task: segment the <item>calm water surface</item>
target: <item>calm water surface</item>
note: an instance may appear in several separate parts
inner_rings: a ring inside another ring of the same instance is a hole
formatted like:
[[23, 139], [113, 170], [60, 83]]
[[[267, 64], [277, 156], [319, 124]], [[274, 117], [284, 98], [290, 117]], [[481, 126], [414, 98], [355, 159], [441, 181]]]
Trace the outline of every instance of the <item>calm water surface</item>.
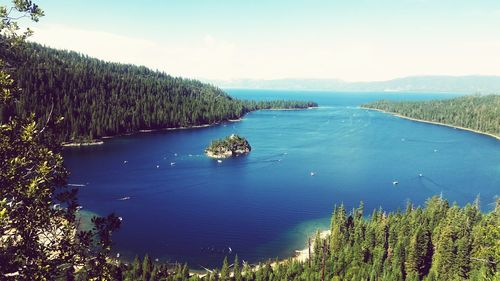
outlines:
[[[320, 108], [297, 111], [258, 111], [246, 115], [243, 120], [207, 128], [146, 133], [112, 139], [97, 147], [73, 148], [64, 151], [65, 161], [71, 173], [70, 183], [87, 184], [80, 189], [79, 200], [84, 209], [103, 215], [114, 211], [123, 218], [122, 228], [114, 235], [115, 250], [127, 259], [147, 253], [161, 260], [189, 262], [192, 267], [220, 265], [224, 256], [232, 257], [236, 254], [246, 261], [255, 262], [269, 258], [288, 256], [304, 245], [305, 237], [318, 227], [327, 227], [333, 205], [343, 203], [351, 209], [363, 201], [367, 213], [380, 206], [389, 211], [403, 208], [408, 200], [422, 205], [427, 197], [439, 194], [462, 205], [480, 196], [483, 211], [489, 210], [500, 190], [500, 142], [492, 138], [460, 130], [410, 121], [381, 113], [359, 109], [358, 104], [377, 99], [414, 100], [451, 97], [451, 95], [426, 94], [346, 93], [231, 90], [233, 96], [248, 99], [297, 99], [318, 101]], [[240, 134], [248, 139], [253, 149], [248, 156], [225, 160], [221, 163], [203, 156], [203, 150], [210, 141], [233, 133]]]

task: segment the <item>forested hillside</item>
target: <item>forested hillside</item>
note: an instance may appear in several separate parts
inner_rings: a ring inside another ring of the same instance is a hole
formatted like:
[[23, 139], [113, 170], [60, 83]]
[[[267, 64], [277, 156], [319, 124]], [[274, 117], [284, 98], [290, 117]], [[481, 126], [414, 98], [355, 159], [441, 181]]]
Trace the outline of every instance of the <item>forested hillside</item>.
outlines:
[[499, 280], [498, 263], [500, 259], [500, 249], [498, 243], [500, 239], [500, 206], [498, 201], [495, 209], [486, 214], [480, 212], [477, 201], [462, 208], [438, 197], [433, 197], [427, 201], [424, 208], [408, 205], [405, 211], [387, 213], [381, 210], [374, 210], [370, 218], [364, 217], [363, 205], [349, 213], [342, 205], [335, 208], [330, 225], [331, 235], [324, 239], [316, 236], [311, 261], [301, 262], [290, 260], [272, 266], [272, 261], [255, 266], [244, 264], [238, 258], [233, 262], [224, 261], [222, 267], [201, 278], [197, 276], [189, 276], [188, 266], [178, 265], [167, 265], [154, 262], [146, 256], [142, 262], [137, 258], [130, 266], [122, 264], [116, 268], [115, 274], [116, 280], [246, 280], [384, 280], [392, 281], [409, 280]]
[[[0, 48], [0, 59], [6, 62], [14, 79], [22, 90], [22, 94], [14, 107], [21, 116], [35, 111], [37, 117], [46, 120], [50, 114], [63, 117], [61, 141], [79, 141], [95, 139], [100, 137], [135, 132], [142, 129], [151, 129], [184, 127], [205, 124], [212, 124], [226, 120], [238, 118], [250, 111], [263, 108], [303, 108], [317, 105], [309, 102], [292, 102], [286, 101], [264, 102], [248, 102], [234, 99], [216, 87], [193, 80], [173, 77], [161, 72], [151, 70], [145, 67], [106, 62], [73, 52], [51, 49], [38, 44], [28, 43], [17, 49]], [[3, 106], [0, 110], [7, 111]]]
[[376, 109], [398, 114], [407, 117], [453, 125], [475, 130], [491, 134], [500, 137], [500, 95], [491, 95], [483, 96], [475, 95], [473, 96], [467, 96], [444, 100], [399, 102], [389, 101], [379, 101], [366, 104], [362, 106], [366, 108]]

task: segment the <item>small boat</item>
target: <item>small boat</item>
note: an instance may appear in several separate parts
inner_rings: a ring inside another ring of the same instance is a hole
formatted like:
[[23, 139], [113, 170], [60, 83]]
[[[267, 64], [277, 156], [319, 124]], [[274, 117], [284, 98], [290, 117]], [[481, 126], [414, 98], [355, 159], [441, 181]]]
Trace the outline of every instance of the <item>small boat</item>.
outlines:
[[315, 173], [314, 172], [310, 172], [310, 176], [315, 176]]
[[418, 176], [420, 177], [423, 177], [423, 174], [421, 173], [420, 172]]
[[175, 154], [173, 155], [177, 157], [179, 155], [177, 153], [173, 153]]
[[123, 221], [123, 218], [122, 217], [118, 217], [118, 220]]
[[158, 166], [157, 164], [156, 168], [160, 168], [159, 164]]
[[128, 200], [131, 198], [129, 196], [125, 196], [127, 197], [123, 197], [116, 200], [123, 201]]
[[171, 162], [170, 165], [173, 166], [177, 163], [174, 162]]
[[397, 181], [393, 181], [393, 185], [398, 185], [400, 183]]
[[84, 207], [82, 206], [78, 206], [77, 205], [76, 210], [80, 210]]
[[229, 251], [229, 253], [232, 253], [232, 248], [230, 247], [228, 247]]
[[434, 152], [438, 152], [438, 150], [436, 149], [434, 149]]
[[220, 160], [217, 160], [218, 163], [222, 163], [223, 161], [219, 159]]
[[120, 253], [117, 253], [116, 256], [116, 258], [119, 258], [120, 257]]
[[127, 164], [129, 162], [126, 160], [122, 163]]

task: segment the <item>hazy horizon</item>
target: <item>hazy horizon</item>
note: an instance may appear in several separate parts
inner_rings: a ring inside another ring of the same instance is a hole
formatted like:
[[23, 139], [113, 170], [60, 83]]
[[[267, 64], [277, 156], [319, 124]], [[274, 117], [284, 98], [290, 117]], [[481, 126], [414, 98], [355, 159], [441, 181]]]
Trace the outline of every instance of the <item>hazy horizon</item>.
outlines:
[[500, 2], [488, 0], [475, 1], [395, 0], [374, 1], [366, 0], [355, 3], [351, 1], [274, 1], [270, 3], [262, 1], [243, 2], [223, 1], [142, 2], [124, 1], [116, 2], [78, 1], [65, 5], [53, 0], [43, 0], [38, 2], [47, 14], [38, 23], [30, 24], [35, 33], [31, 40], [53, 47], [71, 50], [109, 61], [142, 65], [177, 76], [207, 80], [255, 79], [260, 80], [293, 79], [337, 79], [350, 82], [382, 81], [411, 76], [446, 75], [457, 76], [480, 75], [500, 75], [500, 31], [491, 27], [500, 26]]

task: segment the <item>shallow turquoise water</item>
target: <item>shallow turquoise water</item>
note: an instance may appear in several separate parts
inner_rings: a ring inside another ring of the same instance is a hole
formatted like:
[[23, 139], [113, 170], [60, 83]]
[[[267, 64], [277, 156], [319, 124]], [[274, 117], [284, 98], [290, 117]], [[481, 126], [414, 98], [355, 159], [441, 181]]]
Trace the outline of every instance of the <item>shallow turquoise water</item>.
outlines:
[[[480, 195], [482, 210], [489, 210], [500, 190], [500, 141], [481, 135], [445, 127], [415, 122], [359, 108], [358, 104], [377, 99], [411, 100], [452, 97], [451, 95], [423, 94], [343, 93], [231, 90], [235, 97], [253, 99], [300, 99], [318, 101], [320, 108], [298, 111], [258, 111], [246, 115], [242, 121], [207, 128], [156, 132], [115, 138], [98, 147], [74, 148], [65, 150], [65, 161], [71, 173], [70, 183], [87, 184], [80, 189], [79, 199], [84, 208], [101, 214], [115, 212], [124, 218], [122, 227], [114, 237], [116, 251], [127, 258], [146, 253], [162, 260], [189, 262], [192, 267], [219, 265], [225, 255], [253, 262], [275, 257], [285, 257], [302, 247], [306, 236], [319, 227], [327, 227], [333, 206], [343, 202], [349, 210], [363, 201], [367, 215], [380, 206], [389, 211], [403, 208], [408, 200], [420, 205], [430, 196], [439, 194], [462, 205]], [[248, 156], [225, 160], [221, 164], [204, 156], [203, 149], [213, 139], [223, 137], [232, 133], [243, 134], [254, 148]], [[395, 186], [391, 182], [398, 180], [399, 184]], [[130, 200], [117, 200], [128, 196]]]

